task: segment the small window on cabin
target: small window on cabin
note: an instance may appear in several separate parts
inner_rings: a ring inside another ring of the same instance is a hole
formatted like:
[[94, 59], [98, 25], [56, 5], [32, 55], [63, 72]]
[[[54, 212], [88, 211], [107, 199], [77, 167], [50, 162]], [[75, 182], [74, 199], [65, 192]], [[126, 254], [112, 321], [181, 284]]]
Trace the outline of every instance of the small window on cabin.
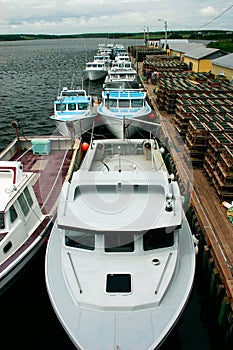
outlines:
[[29, 205], [30, 208], [33, 204], [33, 200], [29, 191], [28, 188], [25, 188], [24, 192], [23, 192]]
[[56, 111], [65, 111], [66, 109], [66, 104], [61, 104], [63, 103], [59, 104], [56, 104]]
[[23, 193], [18, 197], [18, 201], [23, 213], [26, 216], [27, 215], [29, 211], [29, 207], [25, 198], [23, 194]]
[[88, 103], [79, 103], [78, 106], [78, 110], [87, 110], [88, 108]]
[[125, 252], [133, 252], [134, 250], [134, 234], [132, 233], [124, 233], [118, 232], [120, 233], [107, 233], [104, 235], [105, 245], [105, 252], [111, 253], [118, 252], [120, 253]]
[[131, 101], [131, 106], [134, 108], [143, 107], [143, 100], [141, 99], [135, 99]]
[[18, 215], [16, 210], [14, 206], [12, 205], [9, 210], [10, 216], [10, 222], [12, 223], [17, 219]]
[[91, 250], [93, 251], [95, 247], [95, 234], [93, 233], [89, 233], [71, 230], [66, 230], [65, 233], [65, 245], [71, 247], [83, 249], [87, 250]]
[[4, 255], [5, 254], [10, 250], [13, 245], [11, 241], [10, 241], [4, 246], [3, 251]]
[[119, 100], [119, 107], [122, 108], [122, 107], [125, 108], [129, 108], [130, 106], [130, 100], [126, 99], [127, 100]]
[[108, 99], [110, 100], [107, 100], [108, 107], [111, 108], [116, 108], [117, 106], [117, 100], [113, 99]]
[[69, 111], [73, 111], [76, 110], [76, 104], [74, 103], [69, 103], [68, 105], [68, 109]]
[[150, 230], [143, 235], [143, 247], [145, 251], [146, 251], [163, 248], [170, 247], [174, 245], [174, 233], [173, 231], [168, 233], [166, 232], [166, 228], [157, 228], [159, 229], [154, 229]]
[[5, 229], [4, 212], [3, 214], [1, 211], [0, 216], [0, 230]]

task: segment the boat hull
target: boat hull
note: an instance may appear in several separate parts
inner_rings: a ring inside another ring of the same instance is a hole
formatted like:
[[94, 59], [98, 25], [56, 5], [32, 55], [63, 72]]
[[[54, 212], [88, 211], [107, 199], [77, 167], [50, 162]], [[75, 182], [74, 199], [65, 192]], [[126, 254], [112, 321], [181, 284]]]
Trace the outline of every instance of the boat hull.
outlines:
[[[56, 229], [51, 235], [49, 241], [46, 254], [45, 272], [47, 289], [50, 300], [56, 314], [61, 324], [73, 343], [77, 349], [84, 350], [107, 350], [111, 349], [144, 350], [153, 350], [158, 349], [165, 340], [179, 319], [189, 299], [192, 290], [195, 271], [195, 255], [192, 236], [188, 223], [185, 218], [178, 240], [181, 242], [178, 262], [170, 287], [165, 294], [161, 304], [143, 308], [143, 307], [127, 310], [99, 310], [90, 306], [85, 307], [76, 303], [72, 295], [68, 289], [60, 257], [64, 243], [60, 234]], [[76, 292], [79, 293], [78, 285]], [[79, 275], [79, 271], [75, 272]], [[87, 292], [83, 289], [83, 293]]]
[[113, 115], [106, 115], [102, 112], [100, 107], [99, 112], [107, 129], [117, 138], [121, 139], [126, 137], [127, 138], [131, 138], [137, 133], [139, 129], [146, 129], [149, 127], [150, 130], [155, 133], [157, 125], [152, 123], [150, 117], [151, 108], [149, 107], [145, 109], [143, 114], [136, 117], [133, 115], [126, 116], [122, 113], [118, 116], [117, 114]]
[[26, 266], [35, 255], [47, 241], [53, 225], [53, 219], [49, 221], [45, 219], [46, 224], [41, 234], [35, 239], [33, 243], [30, 243], [31, 237], [26, 241], [23, 247], [21, 247], [16, 251], [15, 256], [19, 256], [12, 260], [12, 261], [8, 268], [4, 269], [4, 264], [0, 268], [0, 295], [6, 292], [7, 290], [14, 282], [20, 275], [20, 274]]
[[90, 71], [86, 71], [86, 75], [87, 79], [90, 79], [88, 80], [93, 81], [103, 79], [106, 77], [108, 71], [106, 70], [88, 70]]
[[90, 130], [93, 126], [93, 124], [95, 120], [95, 116], [91, 116], [89, 117], [72, 121], [67, 121], [55, 120], [55, 124], [60, 134], [67, 137], [73, 137], [71, 138], [79, 137]]
[[117, 138], [121, 139], [126, 137], [129, 138], [135, 135], [137, 131], [138, 130], [136, 126], [129, 122], [123, 122], [123, 118], [121, 116], [120, 118], [104, 116], [102, 114], [102, 119], [104, 124], [105, 124], [107, 129]]

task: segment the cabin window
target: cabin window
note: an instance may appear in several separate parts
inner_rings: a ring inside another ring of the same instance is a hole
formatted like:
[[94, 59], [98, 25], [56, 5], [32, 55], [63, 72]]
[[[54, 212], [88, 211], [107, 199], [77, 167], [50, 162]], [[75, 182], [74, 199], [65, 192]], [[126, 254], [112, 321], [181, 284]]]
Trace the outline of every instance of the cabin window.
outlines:
[[65, 245], [71, 247], [89, 250], [91, 250], [93, 251], [95, 247], [95, 234], [91, 233], [77, 231], [71, 230], [66, 230], [65, 233]]
[[134, 250], [134, 234], [132, 233], [124, 233], [120, 232], [118, 233], [106, 233], [104, 237], [105, 241], [105, 252], [129, 252], [133, 252]]
[[143, 247], [145, 251], [162, 248], [170, 247], [174, 245], [174, 233], [173, 231], [168, 233], [166, 232], [166, 228], [157, 228], [159, 229], [154, 229], [150, 230], [143, 235]]
[[130, 106], [130, 100], [126, 99], [124, 100], [119, 100], [119, 107], [122, 108], [122, 107], [125, 108], [129, 108]]
[[73, 111], [76, 110], [76, 104], [74, 103], [69, 103], [68, 105], [68, 109], [69, 111]]
[[61, 112], [66, 110], [66, 104], [56, 104], [56, 111], [61, 111]]
[[14, 206], [12, 205], [9, 210], [10, 216], [10, 220], [12, 224], [16, 219], [17, 219], [18, 215]]
[[139, 107], [143, 107], [143, 100], [141, 99], [136, 99], [131, 101], [131, 106], [136, 108]]
[[2, 229], [6, 229], [5, 228], [4, 213], [3, 214], [1, 211], [0, 216], [0, 230]]
[[33, 203], [33, 201], [30, 193], [28, 189], [29, 188], [25, 188], [24, 192], [23, 192], [29, 205], [29, 207], [31, 207]]
[[79, 103], [78, 106], [78, 110], [87, 110], [88, 108], [88, 103]]
[[29, 207], [25, 198], [23, 194], [23, 193], [18, 197], [18, 201], [23, 212], [24, 216], [26, 216], [27, 215], [29, 211]]
[[10, 241], [4, 246], [3, 251], [4, 255], [5, 254], [10, 250], [12, 246], [12, 242]]
[[64, 92], [63, 91], [62, 96], [75, 96], [76, 94], [76, 92], [72, 91], [66, 91], [68, 92]]
[[112, 99], [108, 99], [110, 100], [107, 100], [107, 104], [109, 108], [113, 108], [117, 107], [117, 100]]

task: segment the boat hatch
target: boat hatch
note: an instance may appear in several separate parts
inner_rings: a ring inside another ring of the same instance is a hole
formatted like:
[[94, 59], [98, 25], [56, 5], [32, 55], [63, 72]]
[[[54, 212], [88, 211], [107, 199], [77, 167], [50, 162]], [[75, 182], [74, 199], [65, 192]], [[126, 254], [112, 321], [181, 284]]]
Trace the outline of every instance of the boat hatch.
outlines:
[[109, 274], [107, 275], [106, 284], [106, 292], [109, 293], [131, 293], [131, 275], [129, 274]]

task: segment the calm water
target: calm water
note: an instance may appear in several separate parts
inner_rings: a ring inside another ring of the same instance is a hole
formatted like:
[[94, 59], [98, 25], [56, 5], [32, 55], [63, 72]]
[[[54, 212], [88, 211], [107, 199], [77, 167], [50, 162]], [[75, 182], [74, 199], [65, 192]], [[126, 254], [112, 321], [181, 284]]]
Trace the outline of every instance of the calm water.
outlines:
[[[93, 58], [99, 43], [104, 43], [104, 39], [62, 39], [60, 40], [46, 40], [14, 42], [0, 42], [0, 79], [1, 83], [0, 94], [0, 149], [4, 148], [15, 136], [11, 124], [12, 119], [18, 121], [21, 135], [47, 135], [56, 132], [55, 126], [49, 117], [53, 112], [53, 100], [61, 86], [81, 85], [85, 63]], [[58, 347], [67, 350], [74, 350], [74, 347], [61, 327], [52, 309], [47, 295], [44, 278], [44, 249], [42, 249], [23, 274], [4, 295], [0, 296], [1, 328], [1, 334], [7, 349], [23, 348], [24, 350], [39, 349], [44, 350]], [[214, 350], [219, 348], [215, 334], [208, 331], [202, 300], [195, 285], [190, 300], [184, 313], [175, 328], [160, 349], [165, 350], [175, 349], [190, 350]], [[91, 83], [85, 82], [84, 86], [91, 94], [100, 95], [102, 83]], [[124, 46], [142, 44], [142, 41], [115, 40], [116, 44], [121, 42]]]

